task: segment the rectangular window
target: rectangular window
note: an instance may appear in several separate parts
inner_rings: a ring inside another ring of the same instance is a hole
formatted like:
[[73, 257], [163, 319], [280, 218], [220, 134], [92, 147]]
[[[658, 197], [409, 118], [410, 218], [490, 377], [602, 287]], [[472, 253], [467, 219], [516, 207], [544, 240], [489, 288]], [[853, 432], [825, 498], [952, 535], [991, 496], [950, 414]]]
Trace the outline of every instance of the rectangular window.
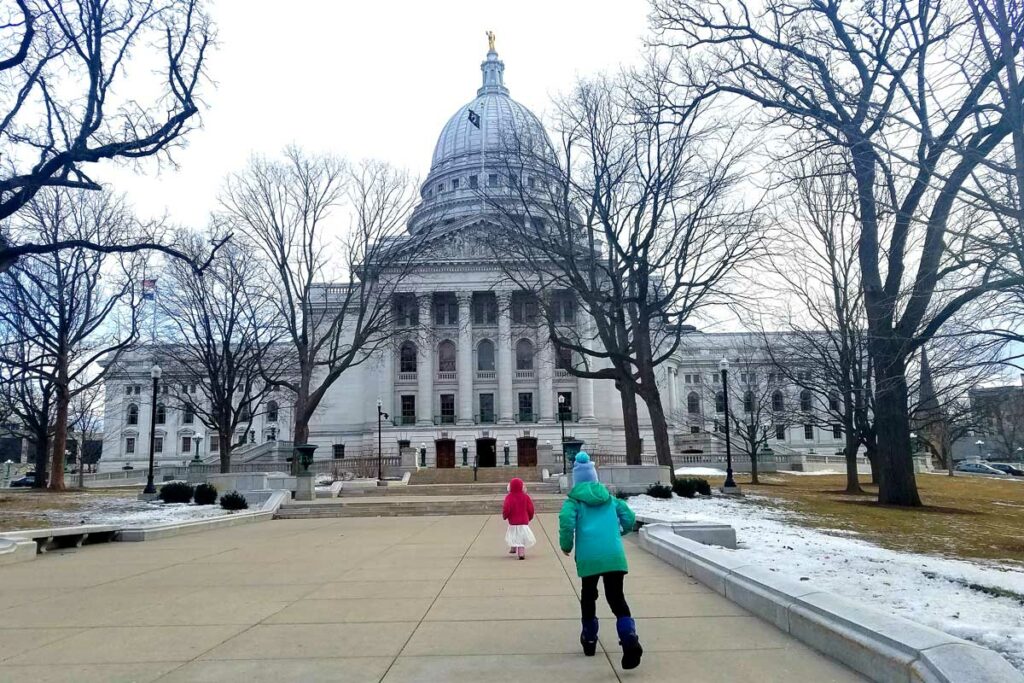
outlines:
[[469, 178], [469, 187], [472, 189], [478, 189], [478, 175], [470, 175]]
[[135, 454], [135, 445], [136, 439], [133, 437], [127, 437], [125, 444], [125, 450], [126, 454]]
[[345, 458], [345, 444], [332, 444], [332, 455], [333, 459], [337, 460]]
[[190, 436], [183, 436], [181, 444], [183, 445], [181, 449], [183, 453], [187, 453], [191, 451], [191, 447], [192, 439]]
[[690, 433], [693, 434], [699, 434], [701, 430], [702, 429], [698, 426], [695, 425], [690, 427]]
[[183, 419], [183, 424], [194, 424], [194, 412], [191, 406], [187, 406], [184, 408]]
[[445, 188], [444, 183], [439, 183], [437, 186], [437, 193], [439, 194], [444, 192]]
[[460, 179], [456, 178], [452, 180], [452, 190], [456, 190], [459, 189], [460, 183]]
[[488, 187], [498, 187], [498, 174], [488, 174]]
[[804, 436], [805, 440], [813, 440], [814, 436], [814, 430], [813, 425], [805, 424], [804, 427]]
[[519, 420], [522, 422], [533, 422], [533, 396], [532, 392], [523, 392], [518, 394]]
[[154, 442], [154, 453], [162, 453], [163, 449], [163, 437], [155, 437]]
[[843, 429], [841, 424], [833, 424], [832, 429], [833, 439], [843, 439]]
[[441, 424], [454, 424], [456, 416], [455, 413], [455, 394], [440, 394]]
[[414, 424], [416, 419], [416, 395], [401, 395], [401, 424]]
[[573, 405], [572, 400], [573, 396], [571, 391], [560, 391], [557, 395], [557, 404], [559, 420], [572, 421]]
[[485, 293], [474, 296], [473, 301], [473, 323], [481, 325], [488, 324], [492, 325], [497, 323], [497, 301], [495, 295], [490, 293]]
[[483, 393], [479, 395], [479, 423], [494, 423], [494, 395], [491, 393]]
[[748, 379], [748, 374], [746, 373], [741, 373], [740, 378], [741, 383], [747, 383]]
[[786, 436], [786, 426], [776, 426], [775, 435], [776, 439], [781, 440], [785, 440]]
[[531, 228], [534, 232], [541, 233], [544, 231], [544, 219], [537, 217], [531, 217], [530, 221], [531, 225]]
[[215, 453], [219, 452], [220, 448], [220, 436], [211, 436], [210, 447], [211, 452]]

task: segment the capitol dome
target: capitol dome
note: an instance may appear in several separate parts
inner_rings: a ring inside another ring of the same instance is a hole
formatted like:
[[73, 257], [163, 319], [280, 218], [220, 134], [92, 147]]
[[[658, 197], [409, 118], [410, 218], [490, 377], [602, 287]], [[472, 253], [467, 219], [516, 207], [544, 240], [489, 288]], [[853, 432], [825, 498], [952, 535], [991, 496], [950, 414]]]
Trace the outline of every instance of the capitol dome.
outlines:
[[409, 231], [414, 233], [426, 226], [449, 222], [482, 212], [480, 190], [493, 186], [496, 177], [503, 178], [507, 170], [500, 156], [512, 145], [521, 145], [553, 155], [551, 143], [540, 120], [527, 108], [510, 97], [504, 82], [504, 64], [492, 48], [481, 65], [483, 82], [474, 99], [461, 107], [453, 114], [443, 128], [435, 146], [429, 173], [421, 188], [421, 201], [410, 220]]

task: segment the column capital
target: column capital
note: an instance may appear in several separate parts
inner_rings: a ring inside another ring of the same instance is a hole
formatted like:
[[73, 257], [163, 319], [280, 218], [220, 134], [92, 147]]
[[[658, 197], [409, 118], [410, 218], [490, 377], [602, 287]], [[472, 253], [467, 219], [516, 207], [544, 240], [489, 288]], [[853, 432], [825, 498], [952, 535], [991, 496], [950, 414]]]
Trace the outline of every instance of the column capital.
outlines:
[[499, 290], [494, 293], [500, 306], [507, 306], [510, 304], [513, 292], [510, 290]]
[[460, 306], [468, 306], [471, 304], [473, 296], [473, 292], [466, 290], [456, 291], [456, 297]]

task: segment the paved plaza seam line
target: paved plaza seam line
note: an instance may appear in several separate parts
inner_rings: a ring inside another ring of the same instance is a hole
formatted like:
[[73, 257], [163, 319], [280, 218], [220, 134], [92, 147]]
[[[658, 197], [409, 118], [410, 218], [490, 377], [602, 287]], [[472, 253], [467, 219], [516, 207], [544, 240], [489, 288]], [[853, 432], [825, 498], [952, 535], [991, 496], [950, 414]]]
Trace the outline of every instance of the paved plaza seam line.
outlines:
[[[384, 681], [408, 645], [447, 586], [452, 577], [461, 565], [486, 527], [491, 516], [484, 516], [479, 529], [459, 559], [459, 561], [445, 579], [441, 587], [415, 626], [411, 631], [407, 639], [386, 669], [380, 679], [380, 681]], [[430, 526], [434, 526], [442, 520], [439, 519]]]

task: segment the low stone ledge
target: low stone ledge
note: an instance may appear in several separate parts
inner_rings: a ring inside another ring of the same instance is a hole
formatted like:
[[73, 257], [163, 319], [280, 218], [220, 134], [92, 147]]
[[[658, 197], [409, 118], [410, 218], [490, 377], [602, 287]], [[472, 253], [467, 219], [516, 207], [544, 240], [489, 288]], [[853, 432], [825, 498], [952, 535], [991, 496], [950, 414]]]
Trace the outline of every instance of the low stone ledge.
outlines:
[[648, 524], [640, 530], [640, 546], [808, 645], [875, 681], [888, 683], [1024, 683], [1024, 676], [997, 653], [937, 630], [818, 589], [811, 582], [795, 582], [736, 557], [733, 553], [708, 547], [677, 535], [668, 524]]
[[37, 544], [31, 539], [0, 537], [0, 565], [7, 565], [34, 560], [38, 553], [37, 548]]
[[39, 554], [57, 548], [81, 547], [85, 542], [104, 542], [112, 540], [118, 530], [118, 526], [108, 525], [81, 525], [72, 527], [59, 527], [23, 530], [4, 532], [4, 536], [9, 539], [16, 539], [35, 542]]
[[273, 519], [281, 504], [290, 497], [287, 491], [273, 491], [259, 509], [235, 513], [213, 518], [166, 524], [122, 529], [118, 532], [116, 541], [138, 542], [212, 530]]

